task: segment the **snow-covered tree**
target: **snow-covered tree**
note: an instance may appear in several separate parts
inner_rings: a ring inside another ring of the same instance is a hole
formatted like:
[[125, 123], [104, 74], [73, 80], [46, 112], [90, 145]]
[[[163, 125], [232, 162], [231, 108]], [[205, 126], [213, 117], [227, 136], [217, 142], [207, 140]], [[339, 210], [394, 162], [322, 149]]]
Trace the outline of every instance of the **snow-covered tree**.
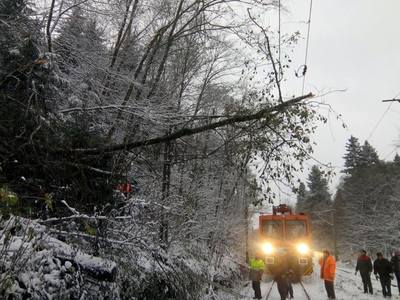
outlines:
[[314, 165], [311, 169], [311, 171], [308, 177], [307, 183], [309, 190], [312, 195], [315, 195], [323, 199], [329, 199], [330, 195], [328, 189], [328, 184], [327, 180], [323, 175], [319, 167]]
[[396, 154], [393, 161], [395, 165], [399, 166], [400, 164], [400, 154], [399, 156], [397, 152]]
[[393, 221], [398, 219], [398, 205], [396, 201], [396, 188], [400, 181], [400, 174], [395, 162], [384, 163], [380, 161], [376, 150], [366, 141], [362, 147], [360, 156], [357, 165], [351, 169], [349, 176], [346, 176], [335, 198], [335, 204], [339, 247], [342, 257], [355, 252], [361, 248], [367, 249], [370, 251], [377, 251], [388, 252], [392, 249], [400, 245], [392, 238], [397, 235], [397, 223]]
[[347, 173], [351, 173], [355, 168], [359, 166], [360, 162], [361, 151], [362, 151], [361, 147], [357, 138], [353, 136], [351, 136], [348, 141], [346, 145], [346, 153], [343, 158], [344, 158], [345, 162], [345, 169], [343, 172]]
[[359, 166], [364, 167], [370, 166], [374, 164], [378, 164], [380, 161], [377, 152], [374, 147], [370, 146], [372, 145], [367, 141], [365, 141], [361, 148], [361, 150], [359, 160]]
[[307, 182], [308, 189], [305, 193], [305, 196], [303, 200], [297, 203], [296, 211], [305, 212], [311, 216], [314, 240], [316, 246], [321, 248], [325, 247], [332, 248], [333, 217], [333, 213], [329, 190], [328, 183], [322, 172], [318, 166], [312, 166]]
[[296, 195], [297, 193], [296, 211], [300, 212], [299, 209], [299, 208], [304, 206], [304, 201], [305, 201], [307, 196], [307, 192], [305, 184], [302, 182], [300, 182], [298, 189]]

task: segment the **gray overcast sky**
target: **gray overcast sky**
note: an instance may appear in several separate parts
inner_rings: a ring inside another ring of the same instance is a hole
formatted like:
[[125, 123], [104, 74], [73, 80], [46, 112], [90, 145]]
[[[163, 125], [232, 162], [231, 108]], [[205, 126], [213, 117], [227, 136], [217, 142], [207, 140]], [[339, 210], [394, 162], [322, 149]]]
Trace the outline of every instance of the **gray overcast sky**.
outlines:
[[[325, 163], [331, 162], [334, 166], [343, 167], [344, 145], [351, 134], [359, 138], [361, 143], [367, 139], [390, 104], [380, 102], [384, 99], [390, 99], [400, 93], [400, 27], [399, 22], [400, 0], [314, 0], [313, 3], [307, 75], [305, 92], [311, 91], [315, 93], [319, 90], [340, 89], [347, 89], [346, 92], [329, 94], [322, 99], [331, 105], [335, 111], [343, 115], [344, 122], [349, 126], [344, 130], [339, 122], [333, 119], [330, 123], [320, 128], [314, 137], [318, 145], [315, 149], [315, 158]], [[372, 145], [377, 149], [381, 159], [391, 160], [396, 152], [395, 145], [400, 133], [400, 103], [394, 102], [369, 140]], [[282, 33], [289, 33], [299, 29], [305, 39], [307, 30], [307, 25], [299, 22], [308, 20], [309, 0], [281, 0], [289, 11], [282, 14]], [[291, 78], [284, 88], [288, 95], [301, 93], [302, 80], [293, 78], [290, 74]], [[303, 38], [296, 48], [293, 67], [303, 65], [305, 52], [305, 40]], [[338, 176], [332, 181], [332, 188], [338, 183]], [[276, 24], [277, 17], [270, 20], [272, 26]]]

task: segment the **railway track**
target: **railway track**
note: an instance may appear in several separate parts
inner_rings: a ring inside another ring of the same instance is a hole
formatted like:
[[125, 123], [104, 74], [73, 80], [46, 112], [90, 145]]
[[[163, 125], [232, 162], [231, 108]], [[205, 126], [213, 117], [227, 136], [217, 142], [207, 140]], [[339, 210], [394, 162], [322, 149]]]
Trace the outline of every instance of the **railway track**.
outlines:
[[[309, 294], [304, 286], [303, 282], [301, 280], [299, 283], [302, 288], [303, 291], [305, 296], [306, 296], [307, 300], [311, 300], [311, 298]], [[274, 286], [275, 285], [275, 281], [273, 281], [269, 289], [268, 290], [265, 300], [270, 300], [270, 296]]]
[[311, 298], [304, 286], [303, 282], [301, 281], [299, 282], [305, 295], [307, 298], [307, 300], [311, 300]]
[[272, 283], [269, 289], [268, 290], [265, 300], [269, 300], [269, 298], [275, 283], [275, 281], [272, 281]]

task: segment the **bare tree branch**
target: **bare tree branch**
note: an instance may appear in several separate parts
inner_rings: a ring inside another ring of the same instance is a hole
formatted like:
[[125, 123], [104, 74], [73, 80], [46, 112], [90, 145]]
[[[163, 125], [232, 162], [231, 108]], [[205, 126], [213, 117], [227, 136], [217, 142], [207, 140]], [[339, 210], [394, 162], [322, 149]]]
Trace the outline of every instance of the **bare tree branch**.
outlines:
[[248, 7], [247, 11], [250, 18], [253, 22], [262, 32], [265, 38], [266, 42], [267, 49], [268, 53], [267, 53], [270, 58], [274, 72], [275, 79], [277, 86], [279, 95], [279, 99], [282, 103], [283, 102], [282, 95], [281, 87], [280, 85], [279, 74], [276, 67], [276, 64], [272, 55], [272, 54], [269, 37], [268, 36], [264, 28], [259, 24], [257, 22], [251, 15], [250, 13], [250, 9]]

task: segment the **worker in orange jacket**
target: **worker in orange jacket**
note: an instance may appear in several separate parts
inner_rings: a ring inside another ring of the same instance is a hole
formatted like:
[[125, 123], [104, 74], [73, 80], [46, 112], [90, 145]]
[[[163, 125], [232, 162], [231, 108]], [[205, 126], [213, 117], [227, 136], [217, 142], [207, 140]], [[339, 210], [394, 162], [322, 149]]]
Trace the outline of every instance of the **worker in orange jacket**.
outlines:
[[335, 259], [330, 253], [328, 250], [324, 250], [323, 253], [323, 257], [320, 259], [319, 263], [321, 267], [321, 279], [323, 279], [325, 284], [325, 288], [329, 299], [336, 299], [335, 294], [334, 288], [334, 284], [336, 269], [336, 263]]

